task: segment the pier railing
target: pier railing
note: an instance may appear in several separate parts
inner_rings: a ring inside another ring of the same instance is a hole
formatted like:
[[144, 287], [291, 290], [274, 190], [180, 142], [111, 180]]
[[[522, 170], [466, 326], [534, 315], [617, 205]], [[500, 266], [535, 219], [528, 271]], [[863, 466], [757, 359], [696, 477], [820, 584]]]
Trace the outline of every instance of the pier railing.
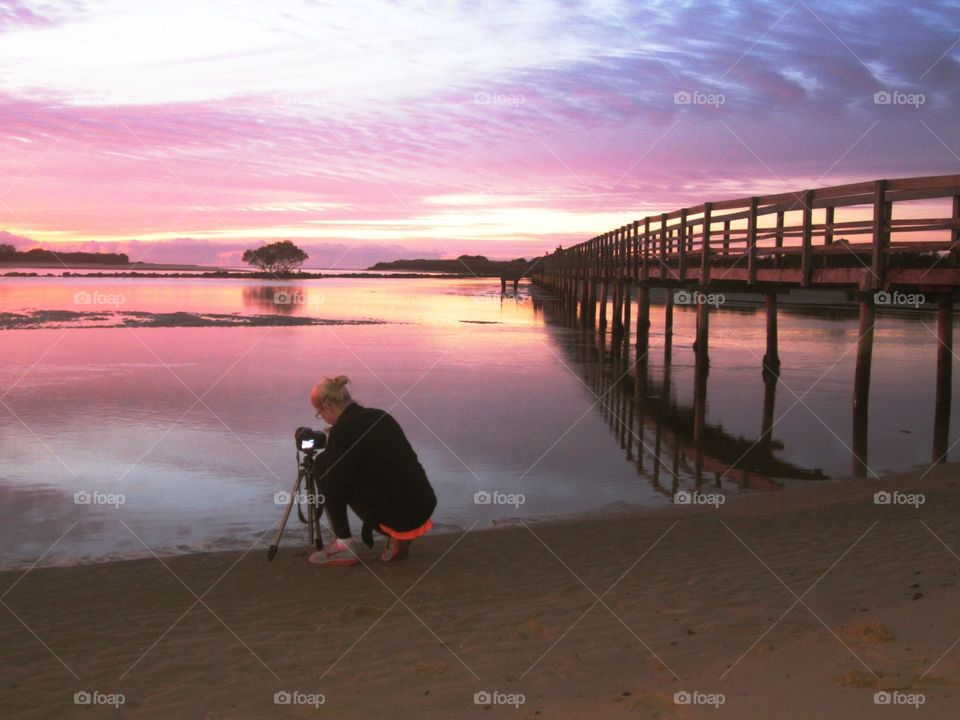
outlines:
[[[907, 291], [907, 302], [937, 305], [937, 386], [933, 454], [935, 463], [945, 460], [948, 450], [952, 387], [954, 305], [960, 290], [960, 174], [871, 181], [762, 196], [710, 202], [640, 219], [567, 249], [560, 249], [539, 259], [531, 279], [559, 298], [562, 308], [588, 328], [596, 324], [605, 332], [611, 289], [613, 340], [623, 343], [629, 335], [635, 290], [637, 365], [643, 365], [649, 350], [651, 287], [677, 288], [666, 294], [663, 313], [665, 348], [671, 347], [674, 302], [696, 306], [695, 359], [698, 395], [704, 393], [709, 357], [709, 293], [714, 289], [764, 294], [766, 310], [766, 349], [761, 366], [765, 377], [776, 378], [781, 370], [778, 343], [778, 295], [797, 287], [848, 289], [858, 299], [859, 315], [853, 406], [855, 475], [866, 472], [866, 431], [876, 305], [886, 305]], [[939, 209], [921, 218], [895, 212], [898, 203], [940, 199]]]
[[[870, 181], [798, 191], [709, 202], [639, 219], [569, 248], [544, 256], [534, 273], [547, 284], [562, 283], [564, 278], [618, 279], [661, 284], [735, 284], [782, 283], [803, 287], [819, 285], [852, 286], [867, 292], [893, 286], [922, 286], [933, 289], [960, 285], [960, 174]], [[928, 218], [895, 217], [896, 203], [931, 199], [949, 199], [942, 212]]]

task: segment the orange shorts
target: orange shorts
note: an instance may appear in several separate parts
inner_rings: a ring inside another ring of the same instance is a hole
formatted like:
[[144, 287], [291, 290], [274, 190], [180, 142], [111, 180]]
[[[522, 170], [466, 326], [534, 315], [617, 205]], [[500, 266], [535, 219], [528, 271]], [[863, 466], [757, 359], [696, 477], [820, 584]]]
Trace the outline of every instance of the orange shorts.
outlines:
[[380, 523], [380, 528], [387, 534], [392, 537], [399, 540], [411, 540], [426, 534], [432, 527], [432, 519], [428, 519], [423, 525], [410, 531], [396, 531]]

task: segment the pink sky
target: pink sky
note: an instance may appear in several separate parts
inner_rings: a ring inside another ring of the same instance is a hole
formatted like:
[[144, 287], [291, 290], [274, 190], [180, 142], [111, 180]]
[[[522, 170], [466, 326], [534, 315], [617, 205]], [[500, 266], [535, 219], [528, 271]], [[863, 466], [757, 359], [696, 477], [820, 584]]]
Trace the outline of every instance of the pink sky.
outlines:
[[[483, 253], [491, 257], [533, 256], [581, 240], [644, 215], [708, 200], [887, 177], [960, 172], [959, 72], [960, 10], [946, 3], [925, 3], [922, 9], [891, 2], [695, 3], [683, 8], [672, 2], [440, 3], [340, 2], [164, 2], [33, 3], [0, 0], [0, 233], [23, 250], [36, 245], [123, 251], [143, 261], [236, 263], [244, 248], [289, 238], [311, 253], [310, 266], [361, 267], [382, 259]], [[875, 103], [877, 92], [890, 92], [891, 103]]]

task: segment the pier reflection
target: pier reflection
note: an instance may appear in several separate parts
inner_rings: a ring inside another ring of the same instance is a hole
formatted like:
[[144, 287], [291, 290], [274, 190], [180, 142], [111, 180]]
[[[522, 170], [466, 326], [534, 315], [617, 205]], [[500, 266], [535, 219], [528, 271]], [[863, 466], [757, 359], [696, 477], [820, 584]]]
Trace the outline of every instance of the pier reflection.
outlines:
[[[552, 298], [540, 296], [534, 300], [534, 306], [548, 324], [573, 331], [559, 342], [569, 363], [597, 399], [596, 409], [603, 415], [630, 464], [660, 492], [671, 497], [681, 489], [694, 490], [710, 485], [716, 488], [769, 490], [780, 488], [782, 480], [817, 480], [826, 478], [820, 469], [801, 467], [777, 457], [784, 445], [773, 436], [778, 379], [774, 372], [757, 373], [757, 381], [764, 385], [762, 406], [756, 408], [759, 432], [753, 439], [727, 433], [721, 425], [707, 422], [709, 363], [706, 353], [697, 353], [692, 387], [678, 387], [674, 382], [672, 335], [665, 333], [663, 346], [651, 348], [651, 352], [637, 355], [628, 335], [583, 328], [578, 319]], [[653, 355], [662, 361], [655, 367]]]

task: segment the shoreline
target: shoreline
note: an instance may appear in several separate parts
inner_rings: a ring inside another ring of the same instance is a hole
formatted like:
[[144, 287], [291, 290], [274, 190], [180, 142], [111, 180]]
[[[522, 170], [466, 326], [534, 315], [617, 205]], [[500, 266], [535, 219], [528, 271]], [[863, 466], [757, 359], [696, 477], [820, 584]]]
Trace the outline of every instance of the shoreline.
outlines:
[[[876, 692], [922, 697], [925, 717], [952, 717], [960, 690], [960, 652], [949, 651], [960, 630], [954, 607], [960, 599], [960, 562], [948, 548], [960, 548], [959, 477], [956, 463], [872, 480], [835, 481], [806, 490], [732, 497], [722, 508], [677, 506], [458, 533], [437, 533], [418, 540], [406, 562], [383, 565], [372, 550], [365, 566], [326, 569], [305, 563], [308, 548], [287, 543], [269, 564], [265, 556], [271, 533], [252, 549], [2, 573], [6, 594], [0, 641], [16, 660], [0, 693], [0, 707], [9, 718], [82, 717], [73, 693], [123, 694], [123, 712], [136, 717], [248, 718], [315, 715], [318, 705], [341, 718], [370, 717], [389, 703], [396, 718], [482, 717], [506, 697], [514, 697], [516, 718], [619, 718], [756, 717], [806, 718], [874, 715]], [[882, 490], [926, 494], [918, 507], [874, 505], [873, 493]], [[716, 708], [688, 708], [675, 702], [684, 693], [723, 696]], [[314, 706], [277, 709], [274, 698], [285, 694], [323, 698]]]
[[[524, 525], [539, 527], [548, 526], [575, 526], [582, 522], [601, 522], [607, 520], [633, 520], [656, 519], [674, 514], [686, 515], [702, 512], [708, 515], [718, 511], [707, 508], [682, 506], [674, 504], [648, 507], [623, 503], [572, 513], [539, 515], [522, 518], [506, 517], [492, 520], [486, 525], [469, 528], [437, 522], [427, 538], [472, 533], [501, 532], [522, 529]], [[831, 491], [839, 498], [848, 496], [859, 497], [864, 491], [862, 487], [846, 488], [847, 485], [873, 484], [880, 490], [898, 482], [910, 482], [927, 470], [926, 466], [888, 473], [878, 479], [847, 476], [783, 484], [775, 490], [754, 490], [733, 494], [724, 493], [723, 509], [734, 509], [750, 499], [767, 498], [765, 502], [755, 501], [750, 512], [774, 512], [781, 507], [777, 499], [789, 494], [791, 504], [797, 507], [814, 507], [838, 500], [824, 497], [823, 489], [841, 486], [845, 489]], [[143, 556], [70, 560], [57, 564], [32, 566], [35, 561], [25, 560], [19, 565], [0, 568], [0, 576], [36, 569], [86, 568], [117, 564], [156, 561], [157, 556], [163, 560], [203, 556], [235, 556], [244, 553], [249, 544], [242, 540], [222, 539], [218, 542], [236, 543], [240, 547], [217, 550], [190, 550], [182, 552], [145, 550]], [[276, 528], [274, 524], [258, 543], [264, 553]], [[280, 551], [304, 549], [288, 538], [280, 545]], [[953, 469], [960, 480], [960, 463], [949, 463], [942, 466]], [[701, 491], [709, 495], [711, 488], [705, 484]], [[794, 497], [811, 495], [815, 493], [817, 497]]]

